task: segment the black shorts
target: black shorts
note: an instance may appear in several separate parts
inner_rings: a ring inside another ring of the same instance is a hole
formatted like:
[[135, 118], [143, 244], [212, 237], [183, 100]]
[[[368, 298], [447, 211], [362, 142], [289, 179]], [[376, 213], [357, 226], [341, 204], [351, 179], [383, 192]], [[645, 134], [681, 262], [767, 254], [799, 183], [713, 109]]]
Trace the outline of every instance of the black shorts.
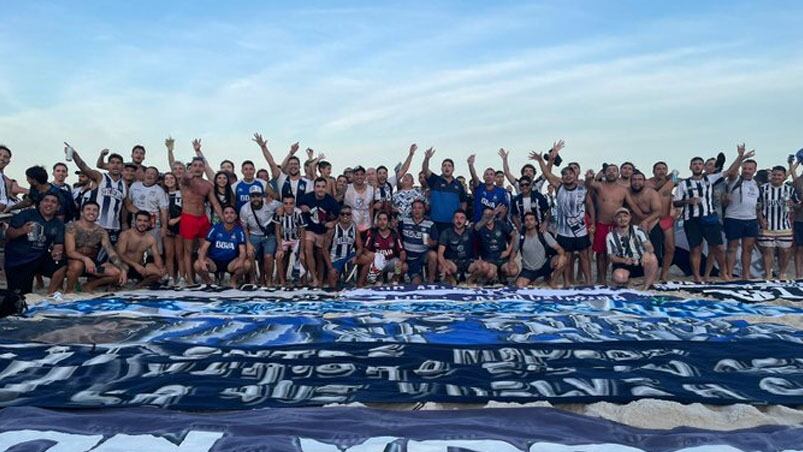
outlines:
[[629, 265], [618, 263], [614, 263], [612, 266], [612, 272], [618, 269], [622, 269], [626, 270], [630, 273], [628, 277], [633, 277], [635, 278], [644, 276], [644, 271], [643, 266], [639, 265]]
[[551, 257], [549, 257], [542, 267], [537, 270], [532, 270], [522, 269], [518, 277], [527, 279], [532, 282], [537, 280], [540, 278], [550, 279], [553, 270], [551, 264]]
[[695, 248], [702, 245], [704, 239], [709, 246], [719, 246], [723, 244], [722, 231], [722, 227], [718, 220], [716, 221], [704, 220], [700, 217], [684, 220], [683, 226], [690, 248]]
[[228, 266], [234, 259], [229, 260], [225, 261], [216, 260], [212, 259], [213, 262], [216, 268], [216, 273], [224, 273], [228, 272]]
[[557, 235], [556, 240], [559, 245], [567, 252], [575, 252], [582, 251], [590, 247], [591, 243], [588, 234], [580, 237], [571, 237], [567, 236]]
[[11, 267], [7, 265], [4, 268], [6, 276], [8, 289], [12, 291], [17, 291], [21, 294], [27, 294], [33, 292], [33, 280], [35, 274], [41, 274], [47, 277], [52, 277], [53, 274], [66, 266], [66, 258], [59, 261], [54, 261], [49, 253], [45, 253], [43, 256], [29, 263]]
[[794, 221], [793, 225], [794, 245], [798, 247], [803, 247], [803, 222]]

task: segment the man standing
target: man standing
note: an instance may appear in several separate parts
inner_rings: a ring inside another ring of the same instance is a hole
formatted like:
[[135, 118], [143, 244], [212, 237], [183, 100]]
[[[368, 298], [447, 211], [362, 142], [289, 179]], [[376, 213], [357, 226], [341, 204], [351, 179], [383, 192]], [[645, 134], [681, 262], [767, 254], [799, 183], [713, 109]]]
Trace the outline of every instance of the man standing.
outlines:
[[76, 210], [70, 194], [48, 182], [46, 170], [40, 166], [34, 166], [27, 169], [25, 173], [30, 188], [26, 197], [23, 201], [6, 207], [5, 211], [19, 210], [27, 208], [31, 206], [38, 206], [45, 194], [52, 193], [59, 199], [59, 203], [56, 216], [65, 223], [71, 221], [77, 217]]
[[757, 207], [760, 189], [758, 184], [753, 178], [757, 168], [756, 161], [749, 158], [753, 151], [745, 155], [745, 149], [742, 145], [737, 148], [739, 155], [737, 162], [742, 163], [741, 175], [738, 174], [738, 167], [731, 166], [727, 174], [727, 191], [728, 195], [724, 218], [724, 229], [727, 240], [726, 273], [729, 277], [733, 277], [737, 251], [741, 245], [741, 279], [752, 279], [751, 271], [752, 255], [755, 242], [759, 234], [759, 225], [757, 217]]
[[758, 245], [762, 252], [763, 262], [766, 279], [773, 279], [772, 269], [775, 258], [775, 250], [778, 250], [780, 266], [777, 277], [784, 280], [788, 265], [793, 243], [793, 233], [790, 221], [790, 213], [792, 208], [801, 202], [793, 187], [784, 183], [787, 177], [786, 169], [782, 166], [774, 166], [772, 170], [769, 182], [761, 187], [759, 206], [759, 218], [761, 230], [758, 240]]
[[268, 190], [265, 182], [254, 177], [256, 172], [254, 164], [251, 160], [245, 160], [241, 165], [242, 179], [234, 183], [232, 187], [236, 200], [236, 210], [241, 213], [243, 206], [250, 202], [254, 186], [261, 190], [263, 194]]
[[430, 216], [439, 232], [450, 229], [453, 223], [453, 213], [459, 209], [465, 210], [467, 198], [464, 188], [454, 177], [454, 163], [452, 159], [444, 159], [441, 166], [442, 175], [437, 175], [430, 171], [430, 161], [435, 152], [433, 148], [428, 148], [426, 152], [422, 167], [422, 171], [425, 175], [431, 209]]
[[150, 229], [150, 233], [157, 242], [158, 248], [161, 254], [163, 247], [164, 236], [167, 230], [169, 201], [167, 195], [162, 187], [157, 184], [159, 176], [159, 170], [153, 166], [145, 168], [144, 178], [140, 181], [135, 181], [129, 188], [126, 204], [127, 209], [132, 215], [139, 211], [145, 211], [151, 214]]
[[639, 226], [641, 230], [647, 233], [657, 257], [662, 255], [664, 234], [659, 224], [662, 211], [661, 198], [657, 191], [651, 188], [646, 186], [646, 179], [644, 174], [635, 169], [630, 178], [630, 195], [639, 211], [633, 213], [631, 221]]
[[12, 217], [6, 233], [5, 256], [5, 271], [8, 289], [24, 295], [32, 292], [34, 275], [39, 274], [50, 277], [49, 294], [61, 289], [66, 271], [64, 255], [64, 223], [55, 216], [60, 202], [56, 194], [47, 191], [36, 208], [23, 210]]
[[658, 262], [652, 246], [644, 232], [639, 227], [630, 225], [631, 214], [626, 208], [622, 207], [615, 212], [616, 227], [608, 233], [606, 240], [607, 251], [612, 263], [614, 282], [619, 285], [626, 286], [631, 277], [645, 277], [642, 289], [647, 290], [655, 282], [658, 271]]
[[421, 284], [424, 279], [424, 269], [427, 268], [426, 279], [429, 284], [434, 283], [437, 270], [437, 254], [434, 250], [438, 240], [438, 232], [431, 219], [425, 218], [426, 206], [423, 200], [415, 200], [412, 204], [412, 214], [408, 217], [402, 217], [400, 227], [401, 234], [404, 248], [407, 254], [407, 273], [412, 284]]
[[[131, 155], [131, 161], [126, 163], [133, 171], [133, 181], [142, 181], [144, 178], [146, 168], [144, 164], [144, 161], [146, 153], [144, 146], [137, 144], [132, 148]], [[96, 168], [103, 170], [109, 170], [108, 164], [104, 162], [104, 158], [110, 152], [105, 148], [101, 153], [96, 163]]]
[[300, 201], [301, 196], [312, 191], [313, 187], [312, 181], [302, 176], [300, 170], [300, 160], [295, 155], [299, 148], [299, 143], [294, 143], [291, 147], [288, 155], [285, 160], [285, 164], [279, 166], [274, 159], [268, 148], [267, 142], [260, 134], [256, 133], [253, 140], [259, 145], [266, 160], [270, 167], [273, 179], [276, 180], [276, 187], [280, 197], [283, 199], [285, 195], [290, 194], [295, 198], [297, 205]]
[[668, 167], [665, 162], [659, 161], [653, 165], [653, 177], [646, 181], [646, 186], [650, 187], [658, 192], [661, 202], [661, 217], [659, 221], [659, 225], [663, 234], [663, 252], [659, 254], [662, 255], [662, 267], [660, 279], [664, 281], [668, 279], [669, 270], [673, 262], [675, 250], [675, 239], [673, 205], [673, 197], [672, 192], [675, 186], [674, 182], [669, 174]]
[[620, 165], [619, 170], [619, 176], [618, 183], [626, 188], [630, 188], [631, 184], [630, 180], [635, 170], [635, 166], [630, 162], [625, 162]]
[[512, 199], [512, 218], [517, 230], [521, 229], [524, 222], [524, 217], [527, 213], [531, 213], [535, 214], [539, 227], [545, 227], [548, 222], [550, 207], [549, 202], [545, 196], [539, 192], [533, 190], [533, 185], [531, 179], [526, 176], [522, 176], [517, 183], [520, 192]]
[[324, 242], [324, 259], [328, 270], [327, 275], [328, 283], [330, 288], [335, 289], [338, 287], [338, 282], [341, 276], [346, 269], [348, 264], [355, 265], [358, 256], [362, 255], [362, 242], [357, 239], [357, 232], [356, 227], [352, 220], [352, 209], [348, 206], [344, 206], [340, 209], [339, 216], [339, 220], [334, 227], [328, 230]]
[[[523, 220], [524, 228], [519, 235], [517, 248], [521, 255], [522, 269], [516, 280], [516, 286], [521, 289], [544, 277], [552, 288], [558, 288], [558, 278], [564, 274], [564, 268], [568, 261], [564, 251], [549, 232], [539, 230], [539, 224], [535, 212], [526, 212]], [[515, 248], [511, 260], [515, 260]], [[564, 287], [566, 282], [564, 277]]]
[[237, 219], [237, 212], [233, 206], [226, 206], [223, 210], [222, 222], [216, 224], [209, 232], [198, 253], [198, 259], [195, 263], [195, 270], [207, 284], [213, 283], [209, 273], [227, 272], [231, 274], [231, 287], [236, 288], [241, 277], [250, 271], [250, 264], [247, 260], [245, 231], [236, 223]]
[[438, 247], [438, 258], [439, 270], [444, 276], [445, 281], [453, 285], [462, 280], [472, 283], [482, 275], [484, 267], [480, 261], [476, 260], [474, 251], [475, 239], [474, 231], [467, 227], [468, 220], [464, 209], [459, 209], [454, 212], [452, 227], [439, 232]]
[[[361, 266], [358, 284], [361, 287], [365, 286], [370, 273], [381, 275], [393, 271], [392, 283], [399, 283], [401, 276], [406, 270], [406, 254], [398, 234], [390, 228], [390, 218], [386, 212], [379, 212], [376, 217], [376, 226], [367, 232], [362, 254], [356, 262]], [[377, 255], [381, 255], [383, 258], [377, 259]]]
[[366, 183], [366, 170], [361, 166], [357, 166], [353, 171], [353, 182], [348, 185], [344, 197], [344, 204], [352, 208], [353, 219], [360, 233], [367, 231], [372, 227], [374, 214], [374, 205], [373, 201], [375, 197], [374, 187]]
[[128, 279], [141, 281], [136, 287], [143, 287], [160, 280], [165, 273], [164, 266], [158, 248], [157, 241], [149, 232], [151, 221], [151, 214], [146, 211], [139, 211], [135, 213], [133, 227], [122, 232], [116, 246], [116, 250], [121, 259], [128, 267]]
[[304, 251], [307, 270], [311, 278], [313, 287], [320, 287], [323, 276], [318, 274], [317, 270], [324, 271], [322, 255], [320, 265], [316, 261], [316, 251], [323, 253], [324, 237], [328, 229], [332, 229], [337, 221], [340, 208], [336, 201], [327, 191], [327, 179], [318, 176], [314, 183], [314, 191], [302, 197], [300, 206], [306, 225], [306, 230], [304, 240]]
[[277, 246], [276, 234], [275, 230], [276, 226], [273, 220], [274, 214], [281, 206], [280, 202], [273, 200], [265, 200], [262, 186], [252, 185], [249, 194], [249, 202], [242, 206], [239, 216], [242, 224], [245, 229], [253, 251], [253, 258], [261, 264], [261, 284], [270, 286], [273, 282], [274, 258]]
[[96, 188], [92, 199], [100, 205], [100, 213], [96, 223], [106, 230], [112, 244], [116, 244], [121, 230], [121, 216], [127, 194], [127, 187], [122, 177], [123, 159], [118, 153], [109, 155], [107, 166], [108, 172], [104, 174], [89, 167], [74, 149], [68, 147], [64, 151], [73, 159], [80, 170], [94, 183]]
[[[206, 212], [206, 203], [207, 201], [219, 218], [223, 217], [223, 213], [218, 200], [214, 193], [212, 183], [203, 179], [206, 163], [202, 157], [194, 157], [191, 162], [189, 168], [181, 179], [182, 212], [179, 224], [179, 234], [184, 242], [184, 266], [186, 273], [184, 280], [191, 283], [193, 279], [191, 272], [193, 268], [192, 253], [194, 249], [194, 240], [204, 240], [212, 227]], [[193, 146], [200, 148], [200, 139], [193, 140]]]
[[82, 274], [88, 276], [88, 281], [83, 285], [83, 289], [90, 292], [100, 287], [116, 283], [122, 285], [127, 281], [127, 274], [128, 268], [119, 257], [111, 243], [105, 230], [95, 223], [99, 213], [99, 205], [93, 201], [88, 201], [82, 205], [80, 219], [67, 225], [65, 236], [65, 249], [68, 262], [66, 274], [67, 280], [66, 294], [74, 291], [79, 278]]
[[483, 174], [483, 180], [481, 183], [474, 168], [475, 154], [469, 156], [467, 161], [471, 175], [472, 191], [474, 195], [474, 213], [473, 222], [478, 222], [483, 217], [485, 207], [495, 211], [499, 205], [505, 207], [497, 211], [501, 218], [506, 216], [507, 212], [509, 211], [508, 194], [506, 190], [496, 185], [495, 180], [496, 172], [491, 168], [486, 168]]

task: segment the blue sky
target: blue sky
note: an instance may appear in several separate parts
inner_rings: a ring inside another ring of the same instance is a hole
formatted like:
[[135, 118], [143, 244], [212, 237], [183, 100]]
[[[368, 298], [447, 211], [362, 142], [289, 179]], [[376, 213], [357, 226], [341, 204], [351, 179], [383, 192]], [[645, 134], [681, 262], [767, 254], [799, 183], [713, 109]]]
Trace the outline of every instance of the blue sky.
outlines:
[[649, 2], [215, 2], [211, 1], [67, 2], [3, 2], [0, 36], [0, 140], [16, 152], [8, 174], [19, 178], [27, 165], [52, 163], [63, 158], [60, 142], [67, 140], [94, 159], [103, 146], [127, 155], [136, 142], [148, 148], [147, 160], [161, 167], [167, 164], [162, 140], [169, 134], [176, 138], [179, 157], [191, 155], [190, 139], [201, 137], [210, 160], [262, 160], [257, 147], [249, 139], [254, 130], [263, 132], [275, 154], [283, 154], [294, 140], [327, 154], [337, 170], [351, 164], [390, 165], [401, 159], [410, 143], [437, 147], [436, 160], [449, 156], [465, 171], [465, 157], [476, 152], [479, 166], [498, 165], [497, 149], [506, 147], [516, 168], [524, 163], [527, 151], [547, 149], [554, 139], [566, 139], [565, 158], [595, 168], [605, 161], [631, 160], [643, 168], [660, 158], [685, 172], [691, 155], [711, 156], [719, 150], [734, 154], [737, 141], [756, 149], [762, 167], [783, 162], [788, 154], [803, 146], [803, 2]]

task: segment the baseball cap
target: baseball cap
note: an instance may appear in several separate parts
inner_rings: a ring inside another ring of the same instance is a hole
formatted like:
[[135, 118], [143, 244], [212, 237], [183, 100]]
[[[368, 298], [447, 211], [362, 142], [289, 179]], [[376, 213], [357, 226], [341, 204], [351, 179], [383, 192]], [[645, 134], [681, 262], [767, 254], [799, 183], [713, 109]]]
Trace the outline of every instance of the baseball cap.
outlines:
[[615, 211], [615, 215], [613, 216], [617, 216], [621, 213], [625, 213], [629, 215], [630, 215], [630, 211], [626, 208], [624, 207], [620, 207]]
[[260, 195], [260, 196], [264, 195], [264, 191], [260, 185], [255, 185], [250, 187], [249, 191], [249, 195]]

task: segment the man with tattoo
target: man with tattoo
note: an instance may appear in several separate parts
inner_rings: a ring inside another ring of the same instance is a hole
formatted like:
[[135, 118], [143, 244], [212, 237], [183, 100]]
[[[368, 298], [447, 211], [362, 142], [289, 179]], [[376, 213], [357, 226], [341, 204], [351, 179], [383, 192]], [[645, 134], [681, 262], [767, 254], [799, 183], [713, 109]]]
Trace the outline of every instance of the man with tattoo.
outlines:
[[80, 276], [86, 275], [89, 281], [82, 287], [86, 291], [92, 291], [99, 287], [116, 283], [122, 285], [127, 281], [127, 267], [118, 256], [111, 243], [107, 232], [100, 226], [95, 223], [100, 209], [99, 204], [94, 201], [87, 201], [82, 206], [80, 219], [68, 225], [65, 234], [65, 250], [68, 260], [66, 293], [73, 292]]
[[148, 232], [151, 220], [151, 214], [146, 211], [139, 211], [135, 214], [133, 227], [124, 231], [120, 236], [116, 250], [119, 256], [128, 267], [127, 273], [128, 279], [135, 279], [140, 281], [137, 287], [145, 287], [154, 282], [158, 281], [166, 274], [158, 248], [156, 239]]

